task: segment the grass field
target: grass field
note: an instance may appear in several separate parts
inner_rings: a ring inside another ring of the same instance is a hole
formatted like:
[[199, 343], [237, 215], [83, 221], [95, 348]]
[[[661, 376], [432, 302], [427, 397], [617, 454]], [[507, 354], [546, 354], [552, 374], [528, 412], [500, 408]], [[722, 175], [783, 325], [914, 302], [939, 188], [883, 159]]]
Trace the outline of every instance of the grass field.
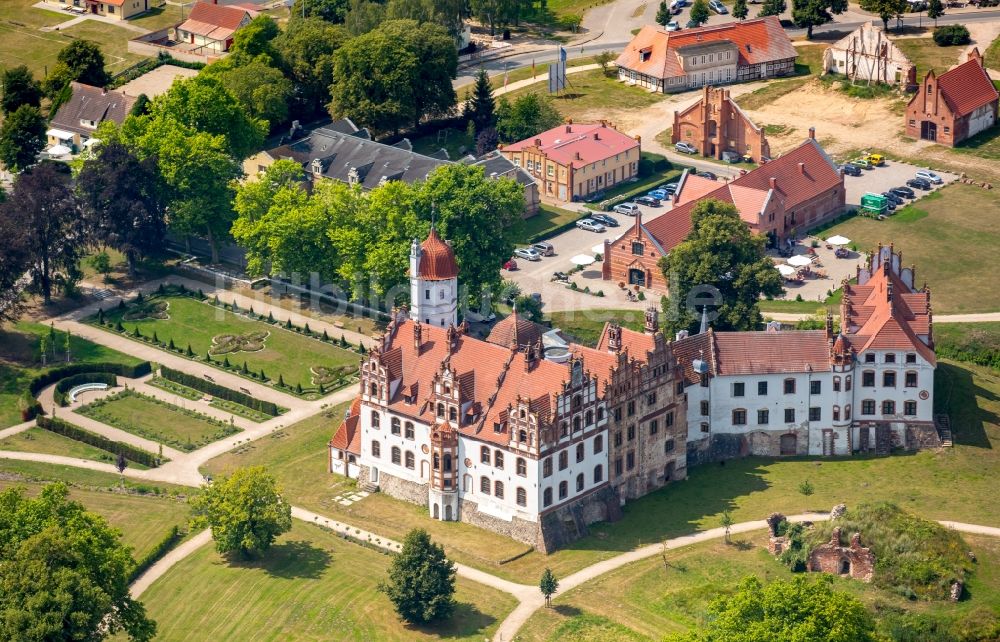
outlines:
[[458, 578], [456, 596], [458, 607], [450, 620], [433, 627], [414, 627], [401, 624], [386, 597], [376, 591], [376, 584], [384, 576], [389, 559], [387, 555], [347, 542], [314, 526], [295, 522], [291, 531], [280, 539], [260, 562], [229, 564], [207, 545], [185, 559], [154, 583], [142, 597], [148, 613], [158, 624], [157, 640], [164, 642], [214, 640], [481, 640], [486, 639], [516, 603], [512, 597], [496, 590]]
[[[617, 569], [556, 599], [554, 609], [540, 609], [518, 634], [524, 641], [552, 641], [601, 640], [607, 642], [662, 639], [665, 634], [681, 633], [697, 628], [706, 621], [708, 603], [715, 597], [732, 593], [741, 578], [752, 574], [765, 582], [790, 578], [794, 575], [768, 554], [766, 532], [759, 531], [735, 538], [739, 545], [729, 545], [717, 540], [671, 551], [667, 554], [668, 568], [658, 556]], [[963, 629], [975, 631], [976, 623], [996, 622], [996, 613], [1000, 606], [1000, 539], [980, 536], [964, 536], [979, 561], [968, 585], [970, 598], [955, 604], [947, 602], [910, 602], [897, 595], [854, 580], [834, 578], [835, 589], [852, 593], [872, 608], [877, 604], [883, 631], [901, 613], [925, 616], [948, 624], [960, 622]]]
[[[101, 515], [122, 532], [124, 542], [133, 547], [133, 556], [137, 558], [149, 551], [164, 537], [171, 526], [186, 524], [190, 510], [183, 500], [164, 497], [141, 496], [71, 487], [70, 497], [84, 504], [88, 509]], [[0, 490], [15, 486], [23, 486], [30, 495], [38, 494], [45, 484], [0, 479]], [[0, 471], [4, 468], [7, 462], [0, 461]]]
[[527, 546], [504, 537], [463, 523], [435, 521], [428, 518], [426, 509], [377, 493], [349, 506], [342, 506], [333, 498], [356, 487], [354, 480], [328, 472], [328, 443], [343, 414], [343, 405], [302, 421], [261, 440], [240, 447], [208, 462], [201, 470], [217, 478], [230, 474], [236, 469], [245, 466], [264, 465], [279, 481], [285, 494], [295, 504], [316, 512], [369, 528], [379, 534], [400, 540], [412, 527], [425, 528], [434, 538], [445, 546], [448, 555], [459, 561], [494, 571], [495, 562], [527, 550]]
[[[28, 430], [0, 440], [0, 450], [53, 454], [76, 458], [113, 463], [116, 457], [104, 450], [64, 436], [34, 426]], [[137, 466], [141, 468], [138, 464], [130, 463], [129, 466]]]
[[963, 184], [953, 184], [923, 198], [884, 221], [861, 217], [856, 217], [832, 227], [826, 234], [840, 234], [852, 239], [860, 247], [873, 247], [879, 242], [893, 241], [897, 249], [903, 252], [905, 264], [915, 264], [918, 284], [926, 281], [932, 290], [932, 300], [935, 313], [961, 313], [995, 311], [1000, 309], [1000, 291], [983, 272], [985, 267], [995, 264], [995, 249], [1000, 243], [1000, 229], [991, 213], [1000, 209], [1000, 192]]
[[[22, 422], [17, 405], [17, 398], [27, 387], [31, 379], [45, 372], [48, 368], [42, 367], [40, 357], [40, 338], [51, 330], [46, 326], [25, 321], [15, 325], [0, 328], [0, 429]], [[90, 363], [107, 362], [135, 365], [140, 360], [71, 335], [70, 341], [71, 353], [74, 363], [86, 362]], [[57, 350], [57, 358], [62, 352], [61, 366], [65, 361], [65, 332], [56, 332], [56, 337], [52, 344]], [[49, 364], [60, 361], [50, 356]]]
[[111, 426], [184, 451], [189, 451], [238, 432], [237, 428], [191, 411], [182, 409], [159, 400], [127, 390], [76, 409], [78, 413]]
[[899, 48], [916, 67], [917, 80], [922, 80], [926, 73], [932, 70], [939, 75], [958, 63], [959, 57], [966, 47], [961, 45], [941, 47], [934, 43], [933, 38], [900, 38], [893, 41], [895, 45]]
[[585, 216], [582, 212], [560, 208], [546, 203], [540, 203], [537, 215], [525, 220], [523, 226], [524, 234], [521, 242], [527, 243], [528, 239], [555, 229]]
[[[599, 118], [598, 112], [614, 109], [618, 110], [641, 109], [664, 99], [662, 95], [649, 92], [641, 88], [622, 85], [616, 78], [607, 77], [598, 69], [579, 73], [568, 76], [569, 86], [563, 94], [553, 98], [553, 104], [564, 118], [571, 118], [575, 121], [585, 122]], [[535, 84], [515, 90], [504, 95], [510, 102], [522, 95], [529, 93], [539, 93], [547, 95], [547, 86], [544, 82]]]
[[[316, 367], [355, 369], [359, 358], [355, 353], [305, 336], [278, 326], [240, 316], [216, 306], [183, 296], [165, 296], [147, 299], [154, 302], [163, 301], [168, 303], [168, 319], [123, 320], [123, 325], [130, 333], [137, 326], [145, 337], [152, 337], [154, 333], [161, 342], [167, 343], [172, 339], [177, 347], [183, 349], [189, 344], [196, 355], [203, 360], [212, 345], [213, 337], [224, 335], [243, 335], [256, 332], [268, 333], [263, 349], [255, 352], [236, 351], [224, 356], [236, 367], [245, 361], [251, 370], [258, 373], [263, 369], [267, 377], [276, 382], [281, 377], [287, 386], [309, 388], [313, 386], [311, 368]], [[115, 309], [106, 313], [106, 319], [113, 324], [123, 317], [122, 311]], [[213, 355], [213, 366], [224, 359], [223, 355]]]
[[822, 60], [823, 52], [826, 46], [817, 44], [797, 47], [796, 71], [799, 75], [792, 78], [771, 81], [762, 87], [744, 95], [734, 98], [735, 102], [742, 108], [751, 110], [758, 109], [798, 89], [811, 80], [812, 76], [820, 74], [822, 70]]
[[597, 309], [552, 312], [548, 317], [553, 328], [558, 328], [581, 344], [592, 346], [596, 345], [606, 322], [614, 320], [624, 327], [636, 330], [642, 330], [644, 322], [643, 312], [639, 310]]
[[996, 70], [1000, 69], [1000, 37], [997, 37], [983, 53], [985, 67]]
[[56, 8], [49, 10], [36, 9], [31, 6], [38, 0], [4, 0], [0, 5], [0, 60], [7, 68], [25, 63], [38, 78], [43, 78], [46, 69], [51, 72], [55, 64], [58, 52], [76, 38], [90, 39], [99, 44], [105, 57], [106, 66], [109, 72], [114, 73], [143, 58], [127, 52], [127, 40], [139, 34], [125, 28], [93, 20], [87, 20], [64, 30], [43, 32], [38, 29], [44, 26], [53, 26], [70, 20], [76, 15], [60, 11]]

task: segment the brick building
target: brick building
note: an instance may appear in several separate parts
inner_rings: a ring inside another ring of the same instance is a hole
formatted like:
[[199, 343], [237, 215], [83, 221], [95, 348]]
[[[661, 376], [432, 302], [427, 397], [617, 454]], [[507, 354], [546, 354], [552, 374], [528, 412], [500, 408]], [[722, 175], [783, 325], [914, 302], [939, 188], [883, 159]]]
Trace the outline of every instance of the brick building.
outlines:
[[848, 577], [866, 582], [871, 582], [873, 576], [876, 559], [870, 548], [862, 546], [860, 533], [855, 533], [851, 536], [849, 545], [843, 546], [840, 541], [842, 532], [839, 526], [833, 528], [830, 541], [815, 547], [810, 552], [807, 564], [807, 570], [811, 572], [820, 572]]
[[832, 219], [844, 209], [846, 194], [839, 169], [816, 142], [814, 130], [810, 129], [810, 137], [797, 148], [727, 183], [710, 180], [685, 172], [680, 179], [672, 210], [644, 225], [639, 215], [630, 230], [615, 240], [605, 239], [603, 279], [666, 293], [667, 285], [657, 264], [662, 257], [688, 236], [692, 228], [691, 213], [697, 202], [709, 198], [735, 204], [741, 218], [755, 234], [764, 234], [773, 245]]
[[999, 95], [984, 67], [979, 50], [975, 48], [968, 54], [966, 62], [938, 76], [932, 71], [928, 72], [916, 93], [910, 100], [906, 109], [906, 136], [937, 142], [943, 145], [953, 146], [970, 137], [993, 126], [996, 121]]
[[775, 15], [751, 20], [738, 21], [671, 32], [657, 25], [648, 25], [642, 28], [616, 60], [619, 78], [623, 82], [666, 93], [679, 92], [702, 86], [743, 82], [791, 74], [795, 69], [796, 50]]
[[683, 141], [691, 144], [703, 155], [723, 160], [723, 152], [733, 152], [741, 157], [748, 156], [757, 163], [770, 156], [770, 150], [762, 129], [755, 124], [730, 97], [730, 90], [704, 86], [701, 100], [682, 111], [674, 111], [671, 143]]
[[582, 200], [591, 194], [607, 189], [637, 176], [641, 150], [639, 140], [618, 131], [603, 120], [597, 124], [577, 124], [570, 122], [521, 141], [500, 148], [500, 153], [532, 176], [538, 184], [541, 200], [568, 202]]

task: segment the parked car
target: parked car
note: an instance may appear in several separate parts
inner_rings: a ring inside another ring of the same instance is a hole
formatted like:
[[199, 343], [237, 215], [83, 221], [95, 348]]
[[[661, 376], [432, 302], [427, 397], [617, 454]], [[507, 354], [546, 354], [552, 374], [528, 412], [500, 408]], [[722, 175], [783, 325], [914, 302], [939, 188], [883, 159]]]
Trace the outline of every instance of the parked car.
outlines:
[[591, 219], [608, 227], [618, 227], [620, 224], [616, 219], [608, 215], [599, 213], [595, 213], [590, 216]]
[[923, 190], [924, 191], [928, 191], [932, 189], [932, 184], [929, 180], [922, 178], [914, 178], [906, 181], [906, 186]]
[[661, 205], [661, 201], [659, 199], [646, 195], [648, 196], [643, 196], [636, 199], [636, 203], [647, 206], [652, 207], [657, 207]]
[[[667, 32], [673, 32], [681, 30], [681, 26], [677, 20], [670, 20], [665, 27]], [[679, 13], [679, 9], [677, 12]]]
[[566, 273], [559, 271], [553, 273], [551, 280], [554, 281], [562, 281], [564, 282], [569, 280], [569, 276]]
[[915, 175], [916, 178], [927, 180], [931, 183], [936, 184], [942, 184], [943, 180], [940, 176], [933, 172], [928, 170], [918, 170]]
[[717, 180], [717, 175], [710, 171], [700, 171], [696, 173], [697, 176], [711, 180]]
[[887, 191], [882, 193], [889, 201], [897, 206], [903, 204], [904, 200], [900, 196], [896, 194], [891, 191]]
[[682, 141], [675, 143], [675, 150], [682, 153], [691, 154], [697, 154], [698, 151], [692, 144]]
[[873, 153], [866, 156], [867, 160], [873, 165], [877, 167], [882, 167], [885, 163], [885, 159], [883, 155]]
[[851, 161], [851, 165], [852, 164], [862, 169], [866, 170], [870, 170], [874, 168], [874, 165], [869, 161], [867, 157], [862, 157]]
[[693, 20], [690, 20], [686, 23], [685, 28], [690, 29], [696, 28], [701, 26], [701, 23], [692, 19]]
[[664, 190], [654, 189], [647, 194], [652, 197], [661, 201], [668, 200], [670, 195]]
[[546, 242], [539, 242], [530, 246], [542, 256], [551, 256], [555, 254], [555, 250], [554, 246], [550, 243]]
[[593, 193], [585, 198], [583, 202], [590, 203], [594, 203], [605, 199], [605, 192], [602, 190]]
[[576, 226], [581, 229], [600, 233], [606, 231], [606, 227], [602, 224], [592, 219], [586, 218], [587, 219], [582, 219], [576, 222]]
[[541, 255], [534, 249], [530, 247], [524, 248], [517, 248], [514, 252], [515, 256], [531, 261], [541, 261]]
[[680, 13], [683, 6], [681, 0], [672, 0], [669, 5], [669, 10], [671, 15], [676, 15]]
[[911, 188], [907, 187], [895, 187], [889, 190], [892, 193], [902, 198], [911, 199], [915, 199], [915, 194]]
[[625, 202], [614, 206], [612, 211], [622, 214], [631, 216], [635, 216], [639, 211], [639, 207], [636, 203], [632, 202]]
[[675, 194], [679, 183], [673, 182], [671, 183], [663, 184], [657, 187], [656, 190], [661, 190], [671, 195]]
[[740, 162], [743, 158], [739, 153], [732, 151], [722, 151], [722, 160], [727, 163], [732, 163], [732, 164]]
[[725, 5], [719, 0], [709, 0], [709, 6], [711, 10], [720, 15], [725, 15], [729, 13]]
[[845, 163], [842, 167], [845, 175], [858, 177], [862, 175], [861, 169], [852, 163]]

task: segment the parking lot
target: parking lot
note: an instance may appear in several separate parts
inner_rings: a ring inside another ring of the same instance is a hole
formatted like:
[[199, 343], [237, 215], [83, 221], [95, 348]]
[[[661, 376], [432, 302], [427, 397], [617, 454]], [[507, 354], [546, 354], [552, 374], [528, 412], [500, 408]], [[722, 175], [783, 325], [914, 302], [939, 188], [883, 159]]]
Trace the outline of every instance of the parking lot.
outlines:
[[[880, 194], [894, 187], [904, 186], [907, 180], [914, 178], [916, 172], [923, 168], [906, 163], [886, 159], [885, 165], [868, 170], [862, 170], [863, 174], [859, 177], [845, 176], [846, 203], [848, 207], [860, 207], [861, 196], [866, 193], [871, 192]], [[932, 191], [952, 182], [958, 179], [957, 175], [935, 170], [935, 173], [943, 179], [944, 184], [932, 185]], [[914, 189], [917, 199], [929, 193], [918, 189]]]

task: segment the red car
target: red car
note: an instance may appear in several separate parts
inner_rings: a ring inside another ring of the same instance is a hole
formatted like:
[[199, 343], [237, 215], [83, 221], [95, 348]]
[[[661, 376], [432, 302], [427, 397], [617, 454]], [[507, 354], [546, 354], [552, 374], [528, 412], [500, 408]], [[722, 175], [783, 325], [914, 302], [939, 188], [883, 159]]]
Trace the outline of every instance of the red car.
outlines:
[[518, 268], [516, 261], [513, 258], [503, 264], [503, 269], [509, 271], [516, 271]]

